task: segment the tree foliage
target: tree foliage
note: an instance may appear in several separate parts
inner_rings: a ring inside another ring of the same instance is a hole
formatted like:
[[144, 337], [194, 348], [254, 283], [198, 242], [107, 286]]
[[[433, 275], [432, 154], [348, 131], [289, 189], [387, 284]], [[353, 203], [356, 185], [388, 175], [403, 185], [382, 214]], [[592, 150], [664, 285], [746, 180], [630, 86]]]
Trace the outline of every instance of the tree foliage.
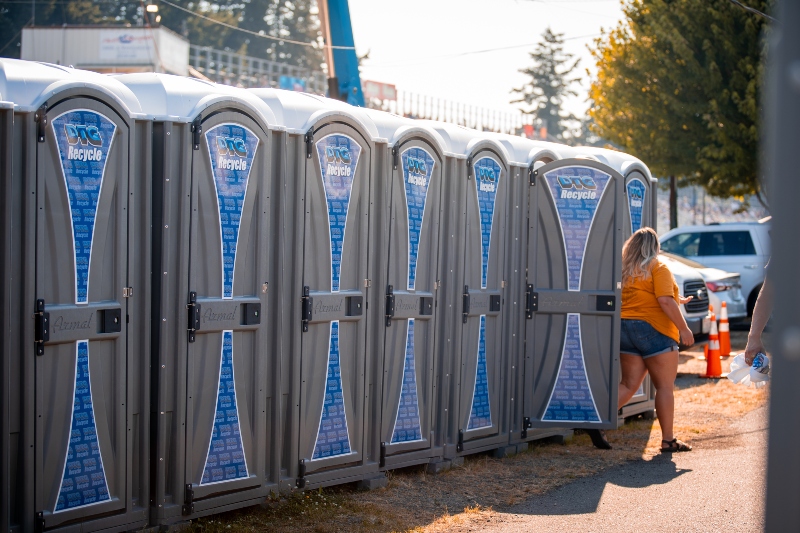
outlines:
[[[187, 37], [192, 44], [233, 51], [256, 57], [312, 69], [320, 69], [322, 60], [320, 29], [315, 0], [217, 0], [212, 2], [192, 0], [169, 0], [174, 4], [213, 20], [207, 20], [163, 3], [159, 5], [162, 25]], [[136, 1], [91, 0], [37, 0], [36, 5], [35, 22], [36, 26], [93, 24], [127, 25], [138, 26], [148, 22], [143, 15], [142, 2]], [[0, 8], [0, 47], [9, 43], [0, 55], [19, 58], [20, 29], [32, 20], [31, 4], [11, 3]], [[221, 25], [217, 22], [263, 35], [307, 43], [318, 43], [315, 47], [298, 45], [278, 40], [262, 38]]]
[[578, 119], [572, 115], [561, 110], [565, 99], [570, 96], [577, 96], [577, 92], [570, 87], [581, 78], [569, 78], [578, 66], [579, 60], [573, 60], [573, 55], [565, 52], [563, 48], [563, 34], [556, 34], [548, 27], [542, 35], [542, 40], [530, 54], [534, 66], [519, 71], [531, 78], [521, 87], [511, 91], [519, 94], [521, 98], [511, 101], [511, 103], [523, 103], [532, 107], [522, 112], [534, 115], [545, 123], [549, 133], [558, 139], [564, 140], [566, 134]]
[[[591, 107], [589, 111], [596, 133], [644, 160], [656, 175], [680, 175], [684, 182], [703, 185], [709, 193], [719, 196], [740, 196], [759, 193], [758, 156], [760, 101], [765, 49], [764, 33], [767, 22], [764, 18], [747, 12], [726, 0], [633, 0], [624, 7], [625, 19], [617, 28], [595, 42], [593, 53], [599, 71], [590, 89]], [[768, 9], [769, 0], [749, 0], [749, 5], [763, 11]]]
[[[174, 3], [192, 11], [254, 33], [306, 43], [318, 43], [317, 48], [265, 38], [223, 27], [162, 4], [163, 17], [162, 24], [173, 29], [178, 29], [185, 24], [187, 37], [192, 43], [235, 51], [252, 56], [311, 69], [319, 69], [322, 62], [321, 35], [315, 0], [254, 0], [207, 3], [183, 0], [170, 0]], [[209, 43], [209, 38], [215, 42]]]

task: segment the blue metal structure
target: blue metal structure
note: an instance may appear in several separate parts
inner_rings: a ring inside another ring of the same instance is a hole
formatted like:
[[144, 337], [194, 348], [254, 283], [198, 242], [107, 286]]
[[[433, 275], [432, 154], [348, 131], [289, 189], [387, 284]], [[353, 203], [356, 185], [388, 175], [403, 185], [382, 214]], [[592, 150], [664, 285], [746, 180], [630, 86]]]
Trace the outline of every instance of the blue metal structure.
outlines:
[[333, 48], [334, 67], [330, 76], [337, 78], [340, 98], [350, 104], [356, 106], [364, 107], [365, 103], [359, 73], [358, 59], [354, 47], [354, 41], [349, 9], [348, 0], [327, 0], [331, 44], [335, 47], [349, 47], [347, 48]]

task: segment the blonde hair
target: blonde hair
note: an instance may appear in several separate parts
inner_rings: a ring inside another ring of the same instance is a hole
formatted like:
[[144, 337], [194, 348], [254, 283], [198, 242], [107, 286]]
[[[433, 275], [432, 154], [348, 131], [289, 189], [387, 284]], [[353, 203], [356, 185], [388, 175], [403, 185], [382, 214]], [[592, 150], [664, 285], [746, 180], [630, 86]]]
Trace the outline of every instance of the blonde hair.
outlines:
[[632, 282], [638, 278], [647, 279], [650, 275], [650, 266], [657, 257], [660, 251], [660, 247], [657, 234], [652, 228], [644, 227], [633, 233], [623, 245], [622, 254], [622, 275], [623, 285]]

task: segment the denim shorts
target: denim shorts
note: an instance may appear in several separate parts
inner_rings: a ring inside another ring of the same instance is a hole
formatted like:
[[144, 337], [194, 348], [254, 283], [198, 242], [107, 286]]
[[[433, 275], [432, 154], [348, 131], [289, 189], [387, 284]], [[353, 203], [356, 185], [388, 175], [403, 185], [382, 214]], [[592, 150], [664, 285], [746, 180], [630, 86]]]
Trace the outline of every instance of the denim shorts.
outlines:
[[630, 354], [639, 355], [646, 358], [662, 354], [678, 348], [677, 342], [673, 339], [659, 332], [648, 323], [641, 320], [621, 319], [620, 352]]

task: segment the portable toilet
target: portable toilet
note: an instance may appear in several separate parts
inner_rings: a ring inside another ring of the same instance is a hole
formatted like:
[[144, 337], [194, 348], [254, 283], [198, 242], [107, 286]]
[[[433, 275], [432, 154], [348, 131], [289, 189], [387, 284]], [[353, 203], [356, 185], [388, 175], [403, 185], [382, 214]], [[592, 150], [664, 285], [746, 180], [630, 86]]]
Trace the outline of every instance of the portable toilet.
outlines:
[[0, 58], [0, 92], [2, 125], [3, 255], [2, 419], [0, 495], [0, 529], [7, 531], [90, 531], [143, 528], [148, 522], [149, 480], [149, 310], [149, 243], [147, 208], [149, 201], [149, 153], [146, 145], [151, 130], [133, 93], [111, 77], [59, 66]]
[[282, 204], [284, 225], [283, 274], [281, 281], [281, 307], [286, 319], [282, 332], [282, 389], [288, 418], [285, 434], [283, 467], [288, 486], [306, 488], [377, 479], [376, 483], [385, 482], [385, 475], [379, 471], [380, 444], [374, 422], [380, 416], [380, 379], [375, 374], [378, 353], [374, 353], [375, 335], [383, 334], [384, 310], [383, 289], [370, 285], [379, 274], [379, 261], [375, 248], [378, 238], [378, 224], [373, 224], [373, 205], [387, 197], [376, 190], [381, 186], [373, 179], [381, 154], [373, 149], [377, 131], [362, 111], [341, 102], [306, 94], [269, 89], [255, 89], [248, 92], [263, 100], [274, 113], [278, 124], [287, 129], [283, 147], [286, 159], [282, 165], [285, 193]]
[[276, 208], [281, 182], [275, 170], [282, 151], [275, 148], [275, 121], [268, 108], [247, 91], [176, 76], [149, 73], [118, 76], [119, 80], [136, 94], [153, 123], [152, 154], [153, 339], [152, 352], [154, 493], [152, 497], [152, 522], [163, 525], [262, 502], [267, 495], [279, 488], [282, 418], [278, 393], [280, 376], [278, 352], [283, 315], [273, 291], [279, 283], [277, 246], [281, 227]]
[[505, 298], [507, 209], [511, 187], [509, 158], [505, 148], [490, 135], [450, 124], [422, 121], [443, 137], [448, 152], [455, 155], [445, 162], [441, 219], [443, 271], [440, 301], [444, 311], [437, 333], [441, 338], [443, 383], [439, 417], [447, 428], [445, 460], [477, 452], [505, 448], [508, 444], [508, 358], [505, 321], [508, 307], [503, 304]]
[[377, 375], [382, 377], [380, 419], [376, 420], [380, 441], [380, 468], [389, 469], [440, 460], [443, 456], [444, 434], [435, 417], [438, 392], [441, 387], [441, 362], [437, 358], [440, 339], [436, 337], [436, 327], [441, 312], [437, 300], [441, 279], [440, 220], [444, 161], [447, 155], [443, 140], [435, 131], [415, 121], [380, 111], [364, 110], [377, 128], [379, 137], [388, 143], [376, 143], [376, 150], [384, 151], [373, 179], [376, 188], [385, 195], [373, 211], [372, 222], [380, 227], [375, 254], [386, 264], [380, 266], [380, 276], [373, 285], [376, 295], [384, 294], [385, 321], [372, 327], [383, 331], [374, 337], [377, 344], [372, 353], [380, 354], [375, 361]]
[[523, 424], [526, 429], [560, 427], [608, 429], [617, 427], [617, 394], [619, 379], [619, 340], [622, 226], [624, 201], [624, 184], [622, 175], [611, 167], [589, 159], [566, 158], [548, 163], [532, 170], [529, 181], [524, 390]]
[[535, 379], [530, 371], [532, 354], [526, 351], [526, 315], [528, 218], [529, 214], [529, 190], [534, 171], [547, 164], [562, 159], [570, 147], [556, 143], [527, 139], [517, 136], [499, 134], [495, 137], [507, 150], [511, 158], [511, 175], [520, 178], [512, 182], [513, 187], [507, 208], [509, 220], [509, 228], [507, 232], [507, 271], [508, 305], [510, 309], [506, 338], [511, 343], [508, 352], [511, 359], [509, 386], [510, 415], [509, 424], [509, 451], [513, 453], [527, 448], [529, 442], [545, 438], [566, 438], [572, 435], [572, 426], [551, 426], [533, 429], [527, 428], [524, 401], [526, 395], [527, 379]]
[[[574, 154], [599, 161], [614, 168], [625, 177], [625, 204], [623, 226], [623, 243], [634, 232], [645, 226], [656, 229], [657, 217], [657, 179], [652, 177], [648, 168], [638, 159], [623, 152], [593, 147], [576, 147], [570, 149]], [[650, 418], [655, 417], [655, 388], [648, 373], [642, 383], [628, 403], [619, 409], [618, 416], [621, 422], [627, 418], [640, 415]]]

